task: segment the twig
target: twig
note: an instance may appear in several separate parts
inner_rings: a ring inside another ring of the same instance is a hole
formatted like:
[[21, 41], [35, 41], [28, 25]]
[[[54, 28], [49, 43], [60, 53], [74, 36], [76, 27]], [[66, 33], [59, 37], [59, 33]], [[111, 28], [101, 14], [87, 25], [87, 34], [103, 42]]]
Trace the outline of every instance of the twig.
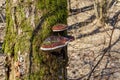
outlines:
[[103, 54], [97, 63], [93, 68], [89, 74], [87, 80], [90, 80], [92, 74], [96, 68], [102, 60], [105, 55], [111, 48], [111, 46], [112, 38], [115, 27], [112, 29], [112, 32], [110, 38], [109, 44], [107, 48], [105, 50], [104, 48], [104, 53]]

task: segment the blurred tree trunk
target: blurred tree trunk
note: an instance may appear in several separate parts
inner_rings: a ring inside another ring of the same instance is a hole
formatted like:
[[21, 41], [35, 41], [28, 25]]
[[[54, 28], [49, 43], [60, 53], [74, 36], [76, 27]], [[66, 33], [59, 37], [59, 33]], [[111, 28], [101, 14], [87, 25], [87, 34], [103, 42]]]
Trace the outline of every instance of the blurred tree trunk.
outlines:
[[97, 18], [99, 23], [103, 25], [104, 25], [108, 17], [108, 10], [112, 1], [113, 0], [94, 0], [94, 7], [96, 18]]
[[[6, 65], [8, 69], [6, 77], [7, 75], [7, 80], [51, 80], [66, 80], [66, 73], [65, 69], [67, 62], [67, 52], [66, 48], [61, 51], [63, 52], [59, 53], [54, 53], [48, 52], [44, 52], [40, 50], [40, 47], [45, 38], [53, 34], [51, 30], [51, 27], [56, 24], [59, 23], [67, 24], [67, 0], [6, 0], [6, 33], [4, 42], [3, 47], [4, 53], [8, 56]], [[61, 35], [67, 35], [66, 31]], [[59, 58], [63, 57], [62, 58], [62, 59]], [[21, 74], [18, 73], [21, 72]], [[64, 57], [64, 61], [63, 59]]]

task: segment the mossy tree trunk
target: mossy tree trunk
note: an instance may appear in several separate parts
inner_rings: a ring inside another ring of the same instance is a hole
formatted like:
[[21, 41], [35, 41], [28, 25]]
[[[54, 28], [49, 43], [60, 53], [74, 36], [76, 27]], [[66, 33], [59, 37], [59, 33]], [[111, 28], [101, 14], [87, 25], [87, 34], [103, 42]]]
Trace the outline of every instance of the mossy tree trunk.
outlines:
[[[8, 56], [6, 65], [8, 69], [6, 76], [7, 80], [17, 80], [21, 79], [26, 80], [66, 80], [65, 69], [67, 62], [67, 53], [66, 48], [62, 49], [63, 50], [59, 53], [60, 52], [44, 52], [40, 50], [40, 47], [45, 38], [51, 35], [53, 35], [53, 31], [52, 33], [51, 28], [54, 24], [61, 23], [66, 24], [67, 22], [66, 17], [67, 19], [67, 0], [6, 0], [6, 24], [7, 22], [6, 29], [6, 33], [4, 42], [3, 47], [4, 53]], [[20, 77], [16, 77], [16, 75], [19, 75], [19, 70], [22, 73]], [[66, 31], [62, 33], [62, 35], [66, 35], [67, 34]], [[18, 65], [17, 67], [17, 63], [19, 63]], [[61, 58], [62, 56], [62, 60]], [[64, 57], [64, 61], [63, 59]]]

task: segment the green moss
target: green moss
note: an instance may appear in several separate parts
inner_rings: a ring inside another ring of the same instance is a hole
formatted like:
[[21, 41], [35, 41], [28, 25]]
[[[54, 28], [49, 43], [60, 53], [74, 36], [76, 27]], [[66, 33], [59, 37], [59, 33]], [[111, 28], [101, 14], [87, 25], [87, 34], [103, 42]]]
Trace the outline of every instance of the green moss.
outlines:
[[[42, 43], [45, 39], [47, 37], [51, 35], [52, 33], [51, 27], [54, 25], [58, 23], [61, 23], [66, 24], [67, 22], [67, 1], [65, 0], [46, 0], [44, 5], [44, 0], [38, 0], [41, 2], [38, 2], [37, 9], [38, 7], [38, 11], [41, 11], [42, 10], [44, 14], [42, 15], [45, 16], [44, 22], [42, 24], [44, 25], [40, 26], [43, 28], [35, 35], [37, 36], [34, 36], [33, 41], [33, 56], [34, 60], [32, 60], [36, 63], [40, 63], [38, 64], [42, 65], [42, 62], [46, 62], [43, 60], [48, 58], [46, 58], [47, 53], [40, 50], [40, 47]], [[35, 76], [36, 77], [33, 78], [37, 80], [39, 78], [40, 78], [39, 80], [44, 80], [44, 78], [41, 78], [38, 76], [36, 76], [37, 74], [35, 73], [40, 73], [40, 75], [48, 74], [47, 73], [43, 68], [42, 66], [41, 68], [38, 72], [31, 74]], [[45, 61], [47, 62], [49, 62], [45, 64], [49, 64], [50, 66], [51, 62], [50, 64], [49, 61]], [[54, 63], [53, 65], [55, 66], [55, 64], [58, 65], [56, 64], [57, 62], [58, 61], [52, 63]], [[55, 67], [55, 69], [56, 70], [57, 67]], [[31, 76], [32, 78], [34, 77], [32, 76]], [[39, 20], [38, 18], [37, 20]], [[44, 63], [43, 65], [45, 65]], [[46, 67], [48, 67], [47, 65]], [[55, 60], [55, 57], [54, 58]]]
[[[7, 2], [6, 7], [6, 23], [7, 21], [6, 26], [8, 26], [4, 29], [6, 29], [6, 34], [3, 46], [4, 53], [9, 53], [9, 54], [13, 53], [13, 48], [16, 35], [16, 32], [14, 31], [14, 27], [12, 27], [14, 23], [15, 22], [11, 19], [12, 17], [11, 12], [10, 12], [12, 8], [10, 6], [11, 4], [10, 3], [8, 4]], [[8, 0], [7, 1], [8, 3]]]
[[[32, 54], [32, 69], [36, 68], [34, 69], [37, 71], [32, 71], [29, 77], [30, 77], [30, 80], [50, 80], [51, 76], [49, 78], [48, 75], [52, 73], [53, 73], [55, 74], [54, 79], [54, 80], [58, 80], [58, 62], [56, 57], [46, 52], [41, 51], [40, 48], [41, 45], [45, 39], [46, 38], [52, 34], [53, 34], [52, 30], [51, 29], [52, 26], [58, 23], [61, 23], [66, 24], [67, 22], [66, 17], [67, 19], [67, 0], [38, 0], [34, 1], [35, 3], [36, 4], [32, 3], [36, 6], [35, 17], [35, 23], [36, 27], [40, 27], [40, 29], [36, 30], [32, 30], [34, 29], [30, 24], [31, 16], [27, 18], [25, 16], [25, 9], [29, 7], [30, 5], [30, 0], [28, 0], [29, 3], [25, 5], [17, 5], [16, 8], [16, 13], [15, 11], [17, 23], [18, 27], [14, 27], [15, 22], [12, 18], [12, 16], [13, 16], [11, 11], [12, 7], [9, 5], [13, 5], [8, 2], [7, 1], [6, 15], [7, 23], [5, 40], [4, 45], [4, 52], [6, 53], [15, 54], [14, 58], [17, 59], [18, 55], [18, 51], [21, 51], [21, 54], [25, 54], [25, 52]], [[41, 14], [42, 12], [42, 17], [44, 17], [44, 19], [41, 26], [37, 26], [40, 22], [40, 18], [39, 14]], [[20, 34], [18, 34], [18, 30], [20, 30], [23, 32]], [[54, 66], [51, 70], [51, 65]], [[43, 77], [43, 75], [47, 76], [48, 77]], [[27, 77], [26, 77], [26, 80], [29, 78]], [[31, 49], [31, 53], [30, 51]], [[54, 62], [51, 62], [52, 61]], [[55, 73], [56, 72], [56, 75]]]

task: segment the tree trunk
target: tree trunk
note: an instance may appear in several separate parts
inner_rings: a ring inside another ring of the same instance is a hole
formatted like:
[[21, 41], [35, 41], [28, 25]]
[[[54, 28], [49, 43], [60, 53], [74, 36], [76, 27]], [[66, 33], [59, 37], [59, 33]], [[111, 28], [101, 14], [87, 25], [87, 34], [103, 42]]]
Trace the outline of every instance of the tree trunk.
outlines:
[[[51, 35], [54, 35], [51, 29], [52, 26], [58, 23], [62, 23], [65, 24], [67, 23], [67, 0], [6, 0], [6, 33], [3, 46], [4, 53], [8, 56], [6, 65], [8, 69], [7, 74], [7, 80], [66, 80], [66, 67], [65, 69], [67, 62], [67, 49], [66, 47], [64, 48], [59, 52], [45, 52], [40, 50], [40, 47], [43, 42], [45, 39], [46, 38]], [[67, 35], [66, 31], [65, 31], [60, 35]]]
[[94, 8], [96, 17], [98, 20], [98, 22], [102, 24], [103, 25], [104, 25], [106, 21], [108, 16], [107, 15], [108, 7], [111, 1], [105, 0], [94, 0]]

